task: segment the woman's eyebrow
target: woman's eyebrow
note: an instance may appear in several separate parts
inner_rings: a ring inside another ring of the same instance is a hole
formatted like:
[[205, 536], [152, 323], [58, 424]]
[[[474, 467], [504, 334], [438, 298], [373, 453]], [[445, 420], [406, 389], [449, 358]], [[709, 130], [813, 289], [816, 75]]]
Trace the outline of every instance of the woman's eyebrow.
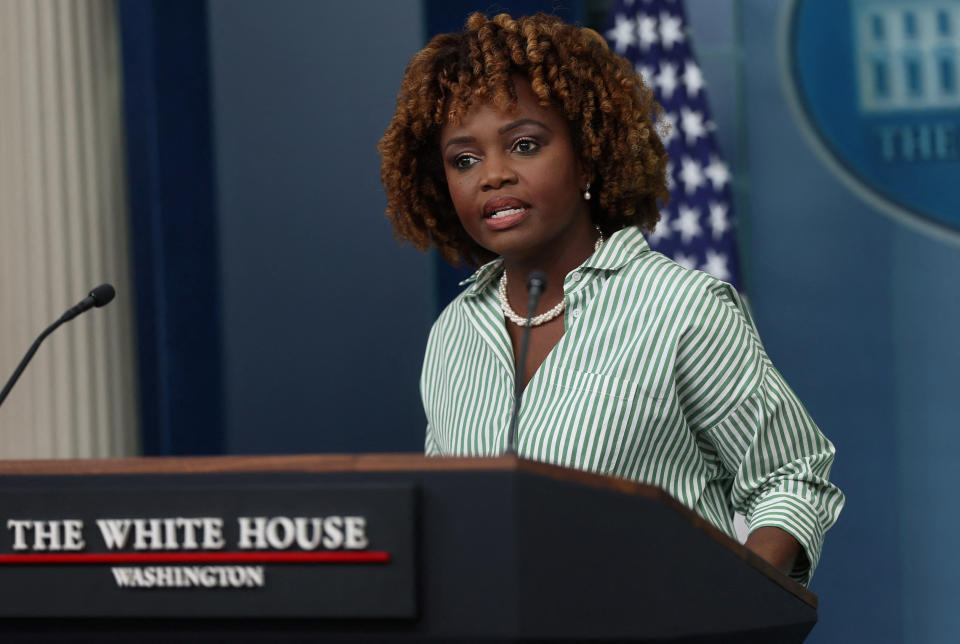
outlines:
[[503, 134], [509, 131], [525, 125], [533, 125], [538, 126], [552, 133], [552, 129], [542, 122], [533, 119], [525, 118], [510, 123], [498, 129], [498, 134]]
[[[552, 133], [552, 129], [542, 122], [533, 119], [525, 118], [507, 124], [498, 129], [498, 134], [501, 135], [512, 130], [525, 125], [533, 125], [538, 126]], [[471, 136], [462, 136], [460, 137], [454, 137], [445, 143], [444, 150], [451, 145], [465, 143], [472, 143], [477, 140]]]
[[472, 143], [476, 141], [475, 137], [467, 136], [463, 136], [459, 137], [455, 137], [451, 139], [444, 145], [444, 149], [450, 146], [455, 144], [468, 143]]

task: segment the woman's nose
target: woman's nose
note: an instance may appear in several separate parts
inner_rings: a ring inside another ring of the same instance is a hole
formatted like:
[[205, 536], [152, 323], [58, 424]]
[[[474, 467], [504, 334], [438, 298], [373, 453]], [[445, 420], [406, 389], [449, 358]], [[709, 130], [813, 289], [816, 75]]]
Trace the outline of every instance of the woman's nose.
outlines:
[[515, 184], [517, 181], [517, 175], [513, 168], [509, 158], [504, 155], [488, 155], [483, 164], [483, 189], [498, 189], [504, 185], [509, 184]]

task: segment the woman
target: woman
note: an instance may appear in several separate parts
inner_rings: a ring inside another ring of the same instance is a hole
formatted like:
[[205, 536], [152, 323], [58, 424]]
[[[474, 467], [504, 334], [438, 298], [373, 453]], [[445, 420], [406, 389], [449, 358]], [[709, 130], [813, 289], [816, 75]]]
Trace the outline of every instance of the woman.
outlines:
[[497, 455], [506, 448], [516, 361], [524, 325], [526, 278], [534, 268], [546, 272], [547, 284], [532, 324], [517, 452], [525, 457], [658, 485], [732, 536], [734, 511], [744, 512], [751, 530], [746, 546], [803, 584], [808, 582], [819, 557], [824, 531], [835, 522], [844, 497], [827, 479], [834, 451], [768, 359], [746, 311], [732, 287], [701, 272], [690, 272], [649, 249], [640, 229], [651, 231], [659, 218], [657, 201], [667, 201], [666, 154], [653, 123], [660, 109], [628, 62], [610, 52], [598, 35], [545, 15], [522, 18], [473, 14], [462, 33], [436, 36], [408, 65], [393, 119], [380, 145], [389, 215], [399, 236], [422, 250], [435, 246], [448, 261], [479, 267], [466, 288], [439, 316], [428, 341], [421, 386], [427, 420], [426, 453], [450, 455]]

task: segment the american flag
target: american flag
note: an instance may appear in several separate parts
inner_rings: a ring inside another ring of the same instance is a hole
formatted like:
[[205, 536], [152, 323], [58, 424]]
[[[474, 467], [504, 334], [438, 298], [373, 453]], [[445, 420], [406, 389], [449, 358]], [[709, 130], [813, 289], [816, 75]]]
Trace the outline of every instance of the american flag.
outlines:
[[647, 237], [651, 247], [690, 269], [702, 270], [739, 288], [740, 284], [732, 216], [731, 175], [717, 148], [702, 74], [693, 54], [682, 0], [619, 0], [610, 15], [605, 35], [614, 51], [629, 60], [655, 93], [657, 100], [664, 108], [663, 122], [670, 129], [661, 135], [671, 160], [667, 168], [671, 194], [670, 204], [661, 208], [661, 220], [653, 233]]

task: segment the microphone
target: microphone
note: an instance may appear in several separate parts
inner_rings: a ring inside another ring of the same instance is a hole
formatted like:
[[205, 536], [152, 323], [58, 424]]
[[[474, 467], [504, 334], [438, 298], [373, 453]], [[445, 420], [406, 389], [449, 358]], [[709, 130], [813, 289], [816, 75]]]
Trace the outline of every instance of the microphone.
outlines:
[[0, 393], [0, 406], [2, 404], [44, 339], [65, 322], [69, 321], [91, 308], [104, 306], [114, 299], [116, 293], [114, 287], [109, 284], [101, 284], [92, 290], [81, 302], [67, 310], [58, 320], [51, 325], [37, 338], [21, 361], [11, 377]]
[[71, 320], [89, 309], [94, 307], [99, 308], [104, 306], [113, 300], [116, 294], [114, 287], [110, 284], [101, 284], [92, 290], [86, 298], [63, 314], [58, 324]]
[[506, 453], [516, 455], [516, 446], [518, 426], [518, 420], [523, 390], [523, 377], [529, 345], [529, 338], [532, 325], [531, 321], [536, 309], [539, 300], [547, 286], [547, 275], [539, 270], [534, 270], [529, 276], [526, 284], [528, 292], [528, 313], [522, 337], [520, 354], [516, 365], [515, 378], [514, 400], [509, 429]]
[[529, 311], [527, 329], [530, 326], [529, 321], [535, 310], [538, 300], [542, 295], [546, 288], [547, 282], [547, 277], [544, 272], [538, 270], [534, 270], [527, 279], [528, 301], [528, 307]]

